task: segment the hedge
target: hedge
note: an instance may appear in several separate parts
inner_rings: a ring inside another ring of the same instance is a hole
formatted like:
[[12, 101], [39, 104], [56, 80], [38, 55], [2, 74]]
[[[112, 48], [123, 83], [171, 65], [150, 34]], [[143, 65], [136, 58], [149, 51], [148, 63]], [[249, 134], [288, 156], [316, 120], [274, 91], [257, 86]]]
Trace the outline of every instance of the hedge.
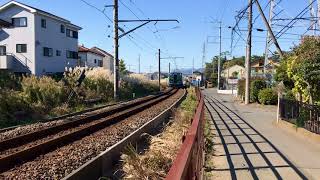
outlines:
[[262, 89], [266, 88], [267, 85], [265, 80], [261, 79], [258, 79], [251, 82], [250, 96], [250, 100], [253, 102], [258, 102], [258, 97], [259, 93]]
[[270, 88], [265, 88], [267, 89], [260, 90], [259, 94], [258, 95], [258, 99], [261, 104], [268, 105], [273, 105], [277, 104], [277, 95], [275, 91], [274, 91]]

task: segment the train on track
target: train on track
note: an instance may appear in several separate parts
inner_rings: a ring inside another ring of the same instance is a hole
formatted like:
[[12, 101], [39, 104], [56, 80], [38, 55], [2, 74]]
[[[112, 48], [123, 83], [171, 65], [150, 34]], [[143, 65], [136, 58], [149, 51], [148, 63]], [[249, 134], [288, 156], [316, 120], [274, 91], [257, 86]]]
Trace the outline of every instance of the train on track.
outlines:
[[169, 76], [169, 87], [179, 88], [183, 88], [184, 86], [183, 81], [183, 77], [182, 73], [176, 72], [172, 72], [174, 73], [170, 73]]

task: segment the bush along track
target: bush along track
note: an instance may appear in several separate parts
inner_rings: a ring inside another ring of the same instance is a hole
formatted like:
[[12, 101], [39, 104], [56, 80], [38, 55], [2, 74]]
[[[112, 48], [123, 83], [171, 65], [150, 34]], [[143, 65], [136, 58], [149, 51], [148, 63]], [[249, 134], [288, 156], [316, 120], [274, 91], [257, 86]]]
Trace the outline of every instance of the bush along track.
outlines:
[[189, 88], [187, 98], [183, 101], [181, 105], [174, 114], [172, 119], [164, 129], [163, 132], [157, 135], [150, 138], [150, 146], [146, 151], [142, 153], [138, 153], [137, 149], [131, 145], [127, 147], [121, 158], [123, 162], [122, 166], [122, 170], [124, 174], [123, 179], [164, 179], [169, 171], [171, 166], [182, 143], [182, 138], [188, 130], [189, 126], [197, 105], [197, 101], [195, 91], [193, 88]]
[[[18, 78], [9, 73], [3, 74], [0, 73], [0, 79], [3, 78], [0, 82], [0, 128], [24, 124], [36, 123], [42, 119], [46, 119], [70, 113], [81, 111], [87, 108], [93, 107], [97, 105], [113, 103], [113, 84], [112, 75], [109, 71], [102, 68], [94, 68], [96, 69], [86, 71], [86, 77], [80, 87], [76, 86], [78, 78], [82, 69], [77, 69], [77, 68], [63, 75], [62, 79], [56, 79], [46, 76], [40, 77], [30, 76], [26, 76]], [[158, 91], [158, 89], [156, 81], [151, 81], [139, 74], [131, 74], [123, 77], [120, 87], [120, 92], [121, 100], [127, 100], [132, 98], [134, 92], [136, 97], [141, 97]], [[76, 91], [75, 95], [68, 101], [67, 100], [71, 91]], [[99, 100], [99, 102], [87, 104], [93, 100]]]

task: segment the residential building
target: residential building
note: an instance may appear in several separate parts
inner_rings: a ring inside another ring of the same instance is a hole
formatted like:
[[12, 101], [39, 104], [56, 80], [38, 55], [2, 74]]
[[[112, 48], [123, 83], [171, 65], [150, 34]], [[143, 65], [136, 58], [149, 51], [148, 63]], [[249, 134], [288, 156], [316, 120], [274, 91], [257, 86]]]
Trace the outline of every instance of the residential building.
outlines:
[[256, 75], [263, 74], [264, 72], [264, 59], [259, 59], [261, 60], [257, 60], [251, 63], [251, 73], [252, 75]]
[[79, 46], [78, 51], [79, 52], [79, 56], [80, 66], [85, 67], [103, 67], [103, 60], [105, 56], [105, 55], [91, 48], [92, 49], [87, 48], [82, 45], [83, 46]]
[[114, 56], [102, 49], [97, 47], [92, 47], [94, 48], [90, 48], [95, 51], [103, 54], [104, 55], [103, 62], [103, 64], [102, 62], [104, 68], [110, 70], [110, 72], [112, 72], [113, 74], [114, 70]]
[[234, 78], [239, 79], [244, 78], [245, 68], [243, 66], [237, 65], [233, 65], [235, 66], [232, 66], [228, 68], [223, 70], [221, 74], [221, 78], [222, 77], [226, 79], [229, 79]]
[[[260, 60], [253, 62], [251, 65], [251, 75], [257, 77], [263, 77], [265, 76], [264, 71], [264, 60]], [[276, 71], [276, 67], [279, 66], [279, 62], [272, 59], [269, 59], [268, 62], [265, 67], [266, 67], [266, 73], [270, 74], [274, 74]]]
[[59, 73], [64, 72], [66, 67], [74, 67], [77, 65], [78, 57], [78, 33], [82, 28], [71, 23], [70, 21], [47, 12], [21, 3], [15, 1], [11, 1], [0, 7], [0, 69], [6, 69], [14, 72], [25, 73], [30, 73], [39, 76], [47, 74]]
[[80, 66], [87, 67], [103, 67], [104, 69], [108, 69], [109, 71], [113, 73], [114, 71], [114, 58], [111, 54], [100, 48], [96, 47], [88, 48], [83, 45], [82, 45], [80, 46], [79, 47], [79, 58]]

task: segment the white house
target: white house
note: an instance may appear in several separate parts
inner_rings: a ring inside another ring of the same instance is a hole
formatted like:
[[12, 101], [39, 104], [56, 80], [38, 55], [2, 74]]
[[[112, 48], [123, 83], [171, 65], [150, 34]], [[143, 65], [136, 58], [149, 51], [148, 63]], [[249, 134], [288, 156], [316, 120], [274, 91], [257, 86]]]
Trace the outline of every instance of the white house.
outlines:
[[102, 49], [97, 47], [92, 47], [94, 48], [90, 48], [93, 50], [101, 53], [104, 55], [103, 62], [103, 67], [106, 69], [111, 70], [109, 71], [114, 72], [114, 56]]
[[240, 79], [244, 77], [245, 69], [245, 68], [239, 65], [236, 65], [232, 66], [223, 70], [221, 74], [221, 76], [227, 79], [234, 78]]
[[21, 72], [34, 74], [38, 76], [48, 74], [63, 72], [66, 67], [73, 67], [77, 65], [78, 61], [78, 32], [82, 28], [65, 19], [39, 9], [15, 1], [11, 1], [0, 7], [0, 69], [7, 69], [16, 72]]
[[87, 67], [103, 67], [103, 60], [105, 56], [105, 55], [96, 50], [87, 48], [82, 45], [83, 46], [79, 46], [78, 50], [79, 54], [80, 66]]

